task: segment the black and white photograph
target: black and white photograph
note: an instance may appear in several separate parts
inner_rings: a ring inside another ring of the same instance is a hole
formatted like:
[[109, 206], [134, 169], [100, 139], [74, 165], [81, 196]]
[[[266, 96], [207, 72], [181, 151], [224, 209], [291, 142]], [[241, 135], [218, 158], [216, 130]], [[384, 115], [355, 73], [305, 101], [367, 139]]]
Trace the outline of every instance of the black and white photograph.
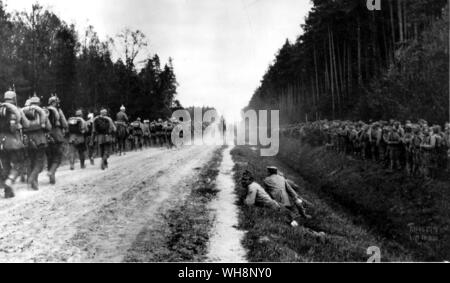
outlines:
[[449, 0], [4, 0], [0, 0], [0, 263], [172, 263], [172, 278], [206, 281], [227, 278], [271, 279], [280, 274], [272, 264], [287, 264], [294, 273], [299, 263], [444, 263], [450, 262], [450, 117]]

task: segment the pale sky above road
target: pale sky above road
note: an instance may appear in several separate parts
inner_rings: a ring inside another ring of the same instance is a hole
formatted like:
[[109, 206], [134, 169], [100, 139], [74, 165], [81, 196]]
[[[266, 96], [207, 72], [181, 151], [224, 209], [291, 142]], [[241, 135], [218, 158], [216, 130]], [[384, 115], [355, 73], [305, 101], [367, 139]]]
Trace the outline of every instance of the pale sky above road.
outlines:
[[[184, 106], [213, 106], [231, 120], [238, 118], [240, 109], [246, 106], [277, 51], [288, 37], [293, 42], [301, 32], [300, 26], [311, 7], [310, 0], [39, 0], [40, 4], [51, 9], [68, 23], [75, 23], [80, 34], [89, 25], [93, 25], [103, 40], [108, 36], [114, 36], [126, 27], [133, 29], [139, 29], [145, 33], [150, 44], [146, 54], [158, 53], [164, 63], [171, 56], [174, 61], [174, 66], [179, 84], [178, 98]], [[32, 3], [36, 0], [5, 0], [9, 10], [30, 10]]]

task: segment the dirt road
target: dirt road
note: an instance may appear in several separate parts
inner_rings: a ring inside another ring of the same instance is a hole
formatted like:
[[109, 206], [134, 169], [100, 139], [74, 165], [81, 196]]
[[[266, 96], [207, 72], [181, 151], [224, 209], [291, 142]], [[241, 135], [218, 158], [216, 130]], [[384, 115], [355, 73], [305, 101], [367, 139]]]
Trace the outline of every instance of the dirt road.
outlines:
[[129, 154], [123, 157], [112, 157], [109, 170], [101, 171], [97, 165], [84, 170], [71, 171], [65, 166], [57, 172], [57, 186], [49, 186], [45, 174], [41, 174], [41, 187], [39, 192], [31, 192], [23, 185], [18, 185], [17, 197], [11, 200], [0, 199], [0, 262], [121, 262], [141, 229], [159, 220], [166, 210], [189, 193], [189, 182], [208, 161], [216, 147], [188, 147], [172, 151], [155, 149]]

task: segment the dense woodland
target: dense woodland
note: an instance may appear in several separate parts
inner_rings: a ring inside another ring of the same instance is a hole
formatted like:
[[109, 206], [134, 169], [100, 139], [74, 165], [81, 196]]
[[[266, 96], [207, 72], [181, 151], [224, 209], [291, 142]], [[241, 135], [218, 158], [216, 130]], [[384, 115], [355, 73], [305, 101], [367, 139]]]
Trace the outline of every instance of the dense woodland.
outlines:
[[424, 118], [433, 123], [442, 123], [449, 119], [449, 17], [447, 0], [381, 0], [382, 7], [381, 11], [368, 11], [365, 0], [313, 0], [313, 7], [302, 26], [303, 32], [294, 43], [287, 41], [279, 51], [273, 63], [267, 70], [248, 107], [255, 109], [279, 109], [283, 123], [293, 123], [307, 120], [326, 119], [360, 119], [368, 121], [372, 119], [415, 119]]
[[[83, 31], [78, 31], [74, 25], [69, 25], [49, 10], [45, 9], [38, 4], [33, 5], [30, 12], [7, 13], [5, 4], [0, 0], [0, 92], [4, 92], [10, 87], [14, 86], [18, 95], [18, 102], [21, 106], [27, 98], [35, 92], [46, 101], [51, 93], [56, 93], [61, 99], [64, 110], [71, 112], [80, 107], [90, 111], [97, 111], [101, 107], [107, 107], [115, 114], [123, 103], [131, 116], [153, 119], [170, 117], [172, 107], [181, 107], [175, 99], [177, 92], [177, 83], [171, 59], [164, 65], [157, 54], [147, 55], [148, 40], [141, 31], [125, 29], [115, 37], [102, 42], [92, 26]], [[116, 61], [113, 57], [113, 50], [118, 53]], [[137, 61], [144, 56], [148, 59], [144, 61]]]

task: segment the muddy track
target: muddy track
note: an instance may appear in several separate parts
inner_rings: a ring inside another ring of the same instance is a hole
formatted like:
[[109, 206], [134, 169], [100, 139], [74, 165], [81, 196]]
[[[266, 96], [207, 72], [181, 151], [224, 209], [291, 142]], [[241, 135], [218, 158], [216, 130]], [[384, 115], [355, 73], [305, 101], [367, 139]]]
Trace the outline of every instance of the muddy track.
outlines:
[[102, 171], [96, 166], [83, 170], [69, 171], [67, 167], [61, 168], [57, 174], [57, 186], [49, 186], [45, 173], [41, 175], [41, 190], [37, 192], [29, 192], [24, 185], [19, 185], [16, 198], [12, 200], [0, 199], [0, 262], [46, 262], [50, 261], [79, 262], [120, 262], [142, 228], [157, 223], [166, 211], [189, 193], [190, 180], [196, 176], [198, 170], [208, 162], [215, 148], [195, 147], [189, 147], [172, 151], [153, 149], [142, 152], [131, 153], [123, 157], [115, 157], [111, 159], [109, 171]]

